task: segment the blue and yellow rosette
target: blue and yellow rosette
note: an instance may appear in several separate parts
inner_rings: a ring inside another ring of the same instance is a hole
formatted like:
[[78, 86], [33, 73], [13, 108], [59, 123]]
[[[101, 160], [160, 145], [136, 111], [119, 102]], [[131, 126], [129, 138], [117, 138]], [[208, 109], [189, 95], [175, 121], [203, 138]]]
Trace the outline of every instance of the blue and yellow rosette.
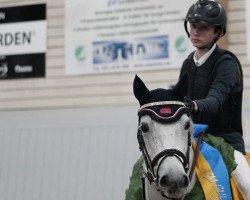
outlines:
[[[203, 190], [206, 200], [230, 200], [232, 199], [229, 174], [220, 152], [208, 144], [206, 142], [202, 141], [199, 151], [195, 171]], [[204, 125], [196, 124], [194, 134], [195, 139], [203, 131], [207, 129], [208, 125]], [[196, 143], [193, 143], [194, 148], [196, 148]]]

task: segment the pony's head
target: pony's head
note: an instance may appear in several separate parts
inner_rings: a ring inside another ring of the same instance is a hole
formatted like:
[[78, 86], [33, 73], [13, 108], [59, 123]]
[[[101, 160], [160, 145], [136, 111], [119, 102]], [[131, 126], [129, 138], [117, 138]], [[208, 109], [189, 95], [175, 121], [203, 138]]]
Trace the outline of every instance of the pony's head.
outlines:
[[147, 175], [150, 182], [155, 182], [162, 195], [171, 199], [180, 199], [187, 193], [188, 193], [190, 181], [188, 175], [190, 168], [190, 161], [193, 157], [193, 152], [191, 146], [191, 134], [193, 130], [193, 123], [189, 116], [189, 109], [182, 103], [187, 92], [188, 86], [188, 76], [184, 75], [176, 85], [169, 89], [156, 89], [150, 91], [138, 76], [135, 77], [133, 86], [134, 88], [134, 94], [141, 106], [138, 113], [139, 117], [138, 134], [138, 139], [139, 145], [144, 157], [145, 163], [147, 167]]

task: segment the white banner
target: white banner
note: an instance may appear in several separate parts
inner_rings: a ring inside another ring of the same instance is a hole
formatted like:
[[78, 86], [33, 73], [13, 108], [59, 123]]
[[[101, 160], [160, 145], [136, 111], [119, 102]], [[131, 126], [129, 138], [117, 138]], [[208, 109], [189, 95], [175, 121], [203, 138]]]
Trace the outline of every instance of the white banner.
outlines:
[[65, 36], [66, 74], [82, 74], [112, 72], [147, 70], [180, 67], [183, 61], [193, 48], [187, 37], [184, 29], [183, 20], [190, 6], [193, 1], [181, 0], [100, 0], [92, 1], [66, 0], [66, 23]]

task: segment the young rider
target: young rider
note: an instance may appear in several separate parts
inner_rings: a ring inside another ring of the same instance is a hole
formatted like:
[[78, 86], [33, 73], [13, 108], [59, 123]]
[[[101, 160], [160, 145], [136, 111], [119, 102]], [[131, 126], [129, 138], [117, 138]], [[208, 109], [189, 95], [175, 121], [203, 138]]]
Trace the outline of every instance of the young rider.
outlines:
[[180, 78], [184, 73], [188, 73], [189, 77], [189, 86], [187, 98], [185, 99], [185, 103], [191, 110], [194, 123], [200, 123], [209, 125], [207, 132], [216, 136], [219, 136], [223, 138], [237, 150], [245, 154], [245, 149], [242, 134], [242, 122], [241, 118], [242, 106], [243, 78], [241, 66], [238, 60], [234, 54], [226, 50], [220, 48], [215, 44], [219, 39], [226, 34], [227, 18], [225, 10], [221, 4], [212, 0], [199, 0], [189, 8], [184, 23], [185, 29], [192, 43], [196, 50], [190, 54], [183, 63], [180, 74]]

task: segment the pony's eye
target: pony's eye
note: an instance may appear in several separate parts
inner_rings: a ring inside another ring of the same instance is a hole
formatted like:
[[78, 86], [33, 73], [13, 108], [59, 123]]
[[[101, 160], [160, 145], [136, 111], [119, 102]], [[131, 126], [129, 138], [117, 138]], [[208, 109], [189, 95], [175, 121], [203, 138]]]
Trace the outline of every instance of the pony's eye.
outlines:
[[187, 121], [185, 124], [184, 129], [186, 130], [190, 128], [190, 121]]
[[140, 130], [145, 133], [148, 132], [149, 132], [149, 128], [148, 124], [142, 123], [139, 127]]

